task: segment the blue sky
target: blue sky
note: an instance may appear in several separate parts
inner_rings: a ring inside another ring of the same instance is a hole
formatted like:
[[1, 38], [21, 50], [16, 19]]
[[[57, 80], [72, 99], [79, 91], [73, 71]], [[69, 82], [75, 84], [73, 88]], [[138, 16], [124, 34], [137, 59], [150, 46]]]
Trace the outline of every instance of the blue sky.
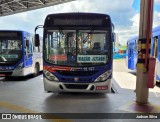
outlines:
[[[134, 0], [133, 5], [132, 5], [134, 9], [138, 10], [139, 13], [140, 7], [140, 0]], [[160, 0], [153, 0], [155, 1], [154, 8], [155, 11], [160, 11]]]
[[[45, 8], [17, 14], [3, 17], [0, 17], [0, 25], [1, 29], [13, 29], [17, 30], [17, 29], [29, 31], [29, 32], [34, 33], [34, 29], [38, 24], [42, 25], [47, 14], [55, 13], [72, 12], [92, 12], [109, 14], [115, 26], [115, 29], [118, 34], [119, 42], [124, 45], [126, 41], [133, 36], [137, 34], [138, 34], [139, 26], [139, 14], [140, 0], [77, 0], [75, 1]], [[160, 0], [155, 0], [154, 15], [154, 27], [160, 25]], [[39, 33], [42, 33], [42, 30], [40, 30]]]
[[134, 0], [133, 4], [132, 5], [133, 8], [139, 12], [140, 10], [140, 0]]

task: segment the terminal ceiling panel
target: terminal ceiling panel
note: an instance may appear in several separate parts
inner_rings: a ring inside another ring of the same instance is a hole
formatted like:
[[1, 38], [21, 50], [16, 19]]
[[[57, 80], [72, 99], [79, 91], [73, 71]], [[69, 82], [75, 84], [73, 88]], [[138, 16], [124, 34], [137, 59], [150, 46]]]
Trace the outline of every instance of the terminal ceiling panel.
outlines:
[[23, 12], [32, 10], [46, 7], [55, 5], [60, 4], [67, 2], [73, 1], [75, 0], [0, 0], [0, 16], [4, 16], [13, 14]]

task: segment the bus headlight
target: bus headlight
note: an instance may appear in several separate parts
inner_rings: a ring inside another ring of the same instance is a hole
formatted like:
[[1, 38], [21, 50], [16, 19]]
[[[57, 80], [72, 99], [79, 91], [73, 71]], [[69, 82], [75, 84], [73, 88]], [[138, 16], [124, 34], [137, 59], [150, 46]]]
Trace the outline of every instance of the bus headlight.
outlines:
[[44, 73], [47, 78], [48, 79], [52, 81], [59, 81], [56, 76], [55, 76], [50, 72], [46, 70], [43, 71]]
[[107, 71], [98, 77], [95, 81], [96, 82], [101, 82], [107, 80], [110, 75], [111, 75], [112, 71], [110, 70], [108, 71]]

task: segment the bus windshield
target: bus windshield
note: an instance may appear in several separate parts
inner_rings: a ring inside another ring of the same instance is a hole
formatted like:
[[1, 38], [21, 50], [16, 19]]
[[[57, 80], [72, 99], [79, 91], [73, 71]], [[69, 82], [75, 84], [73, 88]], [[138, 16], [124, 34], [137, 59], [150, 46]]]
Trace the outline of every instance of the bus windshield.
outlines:
[[5, 62], [5, 63], [9, 62], [13, 62], [18, 60], [21, 56], [22, 50], [22, 44], [21, 40], [17, 39], [10, 39], [4, 38], [0, 38], [0, 62]]
[[47, 30], [45, 34], [45, 44], [44, 57], [46, 61], [55, 65], [70, 66], [92, 66], [103, 65], [109, 62], [110, 56], [110, 42], [112, 41], [109, 41], [109, 31], [93, 30]]

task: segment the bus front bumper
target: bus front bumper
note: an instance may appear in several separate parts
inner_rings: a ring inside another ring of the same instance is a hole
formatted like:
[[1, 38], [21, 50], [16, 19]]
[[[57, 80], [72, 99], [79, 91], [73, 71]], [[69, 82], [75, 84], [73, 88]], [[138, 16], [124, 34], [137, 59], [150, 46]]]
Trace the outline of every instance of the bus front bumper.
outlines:
[[86, 83], [67, 83], [55, 81], [51, 81], [44, 77], [43, 82], [44, 80], [44, 90], [48, 92], [79, 92], [94, 93], [110, 93], [111, 91], [111, 79], [107, 79], [106, 81], [102, 82]]

